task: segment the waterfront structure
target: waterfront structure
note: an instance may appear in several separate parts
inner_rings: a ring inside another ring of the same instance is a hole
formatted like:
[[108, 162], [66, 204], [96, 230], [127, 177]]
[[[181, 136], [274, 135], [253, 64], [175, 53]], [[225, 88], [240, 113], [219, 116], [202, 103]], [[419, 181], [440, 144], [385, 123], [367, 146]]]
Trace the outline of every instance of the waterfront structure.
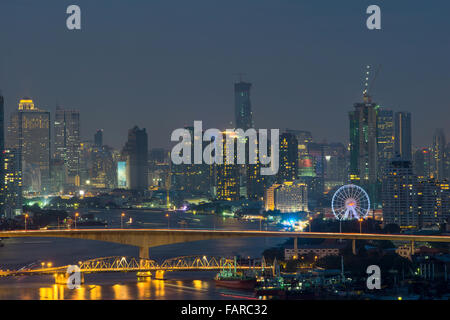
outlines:
[[415, 227], [419, 225], [419, 221], [417, 211], [417, 193], [416, 189], [417, 181], [412, 169], [412, 164], [410, 160], [405, 160], [399, 157], [396, 157], [389, 163], [383, 180], [382, 189], [383, 213], [383, 220], [384, 224], [396, 224], [402, 227]]
[[296, 248], [285, 248], [284, 253], [284, 260], [298, 259], [302, 256], [310, 255], [311, 254], [315, 256], [315, 259], [320, 259], [327, 256], [338, 256], [341, 250], [345, 248], [345, 244], [325, 243], [326, 244], [314, 245], [303, 245]]
[[56, 109], [54, 124], [54, 135], [55, 147], [54, 158], [64, 160], [67, 176], [66, 183], [72, 185], [80, 185], [79, 180], [80, 182], [80, 114], [78, 110], [70, 110], [57, 106]]
[[126, 158], [127, 180], [127, 188], [133, 190], [144, 191], [148, 189], [148, 136], [147, 138], [146, 128], [140, 129], [136, 126], [128, 131], [128, 139], [122, 151], [122, 155]]
[[395, 115], [395, 146], [394, 151], [396, 156], [400, 156], [403, 160], [412, 160], [412, 143], [411, 120], [411, 113], [407, 112], [396, 112]]
[[265, 210], [278, 210], [283, 213], [292, 212], [308, 211], [308, 189], [306, 184], [297, 180], [293, 181], [286, 181], [280, 184], [275, 184], [270, 187], [266, 190], [265, 201]]
[[4, 177], [2, 183], [2, 192], [3, 212], [7, 218], [11, 218], [22, 213], [22, 179], [21, 164], [20, 153], [15, 149], [4, 149], [2, 153], [2, 171]]
[[254, 127], [253, 121], [251, 101], [250, 96], [251, 85], [253, 84], [241, 81], [234, 84], [235, 108], [235, 129], [242, 129], [245, 131], [250, 128]]
[[15, 149], [21, 154], [24, 192], [25, 191], [46, 193], [49, 189], [50, 181], [50, 160], [51, 156], [50, 151], [51, 140], [50, 135], [50, 112], [36, 107], [32, 99], [28, 98], [20, 99], [18, 110], [11, 114], [10, 123], [8, 129], [8, 137], [7, 144], [8, 148]]

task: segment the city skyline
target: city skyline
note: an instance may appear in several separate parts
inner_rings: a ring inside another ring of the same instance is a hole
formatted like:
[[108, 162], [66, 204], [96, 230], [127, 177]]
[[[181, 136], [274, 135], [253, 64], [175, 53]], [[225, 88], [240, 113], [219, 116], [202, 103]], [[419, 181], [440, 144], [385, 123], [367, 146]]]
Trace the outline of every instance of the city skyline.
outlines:
[[[31, 96], [40, 107], [54, 111], [56, 105], [78, 109], [83, 116], [81, 132], [82, 139], [91, 138], [97, 129], [105, 129], [105, 143], [118, 149], [125, 143], [127, 128], [137, 125], [148, 129], [150, 147], [168, 147], [171, 130], [202, 119], [209, 127], [227, 128], [233, 120], [233, 83], [239, 79], [236, 73], [243, 72], [243, 81], [252, 83], [252, 103], [253, 119], [256, 127], [289, 128], [311, 131], [316, 141], [348, 142], [348, 133], [341, 125], [346, 119], [345, 112], [362, 99], [364, 65], [383, 65], [371, 92], [375, 103], [395, 111], [407, 111], [412, 113], [413, 146], [420, 147], [430, 144], [435, 128], [444, 128], [448, 137], [448, 111], [445, 95], [449, 84], [445, 77], [449, 47], [438, 39], [443, 39], [447, 20], [429, 19], [430, 14], [444, 14], [440, 7], [421, 8], [418, 2], [408, 2], [409, 11], [403, 12], [402, 1], [384, 5], [383, 28], [377, 35], [364, 28], [363, 17], [364, 3], [314, 5], [285, 2], [277, 6], [266, 1], [256, 12], [245, 2], [240, 4], [241, 12], [235, 12], [233, 3], [219, 5], [220, 9], [238, 20], [235, 25], [218, 18], [216, 7], [200, 1], [189, 8], [181, 3], [175, 10], [169, 3], [144, 4], [145, 10], [117, 2], [103, 14], [103, 2], [79, 2], [86, 12], [86, 26], [79, 34], [55, 27], [59, 19], [41, 19], [55, 16], [59, 6], [50, 6], [46, 1], [23, 7], [18, 3], [1, 3], [1, 13], [20, 10], [25, 24], [14, 23], [9, 16], [1, 15], [1, 30], [8, 30], [2, 24], [14, 26], [15, 36], [0, 30], [6, 48], [0, 56], [0, 86], [5, 97], [6, 119], [23, 96]], [[20, 51], [22, 39], [29, 39], [27, 44], [44, 43], [31, 53]], [[273, 23], [265, 25], [265, 16], [274, 9]], [[119, 11], [125, 23], [117, 25], [110, 18], [119, 17]], [[36, 32], [30, 25], [39, 25], [46, 32]], [[211, 30], [201, 28], [201, 22], [210, 22]], [[249, 16], [249, 24], [240, 21], [243, 16]], [[167, 21], [161, 21], [157, 13], [163, 13]], [[308, 16], [323, 14], [313, 21]], [[275, 45], [267, 49], [267, 40]], [[425, 50], [432, 45], [435, 51]], [[403, 15], [392, 17], [401, 11]], [[152, 30], [160, 30], [157, 36]], [[132, 112], [122, 113], [125, 108]], [[59, 43], [55, 48], [53, 40]], [[186, 33], [181, 32], [186, 25]]]

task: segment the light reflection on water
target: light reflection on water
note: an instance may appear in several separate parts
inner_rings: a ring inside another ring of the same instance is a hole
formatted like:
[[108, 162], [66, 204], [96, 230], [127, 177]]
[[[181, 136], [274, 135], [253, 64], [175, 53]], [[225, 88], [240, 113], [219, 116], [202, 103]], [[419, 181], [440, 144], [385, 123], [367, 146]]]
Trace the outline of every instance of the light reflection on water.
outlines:
[[[214, 272], [168, 272], [166, 281], [147, 278], [139, 278], [133, 273], [85, 274], [85, 283], [78, 289], [69, 289], [64, 285], [55, 285], [52, 276], [0, 278], [0, 299], [40, 299], [44, 300], [79, 299], [97, 300], [104, 299], [230, 299], [230, 296], [249, 295], [249, 293], [227, 291], [226, 289], [216, 288], [212, 279]], [[56, 266], [74, 264], [79, 261], [108, 256], [138, 256], [138, 248], [118, 244], [85, 240], [69, 239], [16, 238], [4, 240], [5, 246], [0, 249], [0, 269], [16, 269], [32, 263], [51, 262]], [[233, 239], [201, 241], [150, 248], [150, 257], [159, 261], [173, 257], [191, 255], [213, 255], [228, 256], [237, 255], [259, 257], [263, 250], [284, 241], [286, 239], [268, 238], [251, 238], [247, 239]], [[188, 219], [187, 228], [211, 228], [231, 230], [259, 230], [259, 222], [240, 222], [235, 219], [210, 216], [195, 216], [195, 220], [190, 216], [174, 213], [171, 217], [171, 228], [181, 228], [177, 221]], [[130, 210], [125, 213], [137, 222], [131, 228], [167, 228], [167, 219], [164, 213], [160, 213]], [[110, 210], [96, 213], [97, 217], [107, 220], [110, 228], [117, 227], [122, 210]]]

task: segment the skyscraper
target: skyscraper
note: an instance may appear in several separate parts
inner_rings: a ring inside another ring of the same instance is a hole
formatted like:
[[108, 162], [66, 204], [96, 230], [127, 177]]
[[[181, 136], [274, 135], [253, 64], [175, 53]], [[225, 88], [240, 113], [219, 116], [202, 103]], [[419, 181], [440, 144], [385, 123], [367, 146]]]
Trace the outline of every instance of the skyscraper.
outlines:
[[[4, 144], [4, 99], [0, 91], [0, 164], [4, 164], [3, 163], [4, 155], [3, 156]], [[5, 179], [4, 170], [4, 166], [0, 165], [0, 215], [3, 214], [4, 208], [5, 194], [4, 183]]]
[[417, 226], [419, 223], [417, 212], [417, 194], [416, 190], [417, 180], [413, 172], [411, 161], [405, 160], [399, 157], [395, 157], [389, 164], [383, 180], [382, 190], [383, 210], [383, 220], [385, 224], [396, 224], [402, 227]]
[[97, 147], [102, 147], [103, 145], [103, 129], [98, 129], [100, 130], [97, 130], [94, 136], [94, 145]]
[[67, 110], [58, 106], [56, 109], [54, 125], [55, 145], [55, 159], [59, 159], [64, 160], [65, 166], [67, 171], [68, 181], [71, 184], [76, 184], [76, 181], [79, 181], [80, 171], [80, 115], [78, 110]]
[[298, 173], [298, 142], [294, 134], [288, 133], [283, 133], [280, 135], [279, 150], [279, 163], [278, 182], [281, 183], [285, 181], [293, 181], [297, 179]]
[[39, 192], [47, 192], [50, 184], [50, 147], [51, 143], [50, 132], [50, 112], [36, 107], [32, 99], [28, 98], [20, 99], [18, 110], [11, 114], [10, 123], [8, 130], [8, 148], [15, 149], [20, 153], [22, 161], [23, 187], [26, 191]]
[[413, 164], [414, 172], [417, 176], [419, 180], [425, 180], [430, 178], [431, 171], [431, 152], [429, 148], [423, 148], [416, 150], [414, 154]]
[[3, 211], [9, 218], [22, 213], [22, 180], [21, 163], [20, 154], [17, 150], [13, 149], [5, 149], [2, 153], [2, 158], [3, 160], [2, 167], [4, 178], [2, 182], [3, 188], [3, 200], [4, 204]]
[[148, 137], [145, 128], [141, 129], [136, 126], [128, 131], [128, 139], [123, 149], [122, 153], [126, 158], [127, 178], [128, 188], [133, 190], [144, 191], [148, 189]]
[[234, 87], [235, 99], [235, 124], [236, 128], [244, 129], [244, 131], [250, 128], [254, 127], [252, 116], [252, 112], [250, 96], [251, 83], [248, 83], [240, 81], [239, 83], [235, 83]]
[[433, 175], [437, 180], [441, 180], [445, 178], [445, 157], [446, 139], [445, 134], [443, 129], [436, 129], [433, 138]]
[[395, 155], [399, 155], [402, 159], [407, 160], [412, 160], [412, 144], [411, 139], [412, 141], [411, 124], [411, 114], [408, 112], [396, 112], [395, 115], [395, 141], [394, 139], [395, 145]]
[[227, 163], [226, 159], [227, 149], [226, 140], [226, 136], [231, 133], [225, 131], [223, 140], [223, 164], [215, 164], [216, 178], [215, 184], [216, 188], [216, 198], [219, 200], [235, 201], [239, 200], [240, 196], [240, 165], [236, 164], [237, 152], [237, 143], [233, 143], [234, 151], [234, 156], [233, 163]]
[[380, 106], [377, 111], [377, 137], [378, 159], [378, 174], [379, 180], [383, 175], [389, 162], [394, 156], [394, 111], [386, 109]]
[[350, 178], [351, 182], [360, 185], [367, 190], [371, 199], [371, 203], [378, 204], [377, 179], [378, 156], [377, 141], [377, 123], [376, 104], [371, 101], [370, 97], [364, 95], [364, 102], [354, 104], [355, 111], [349, 112], [350, 128]]

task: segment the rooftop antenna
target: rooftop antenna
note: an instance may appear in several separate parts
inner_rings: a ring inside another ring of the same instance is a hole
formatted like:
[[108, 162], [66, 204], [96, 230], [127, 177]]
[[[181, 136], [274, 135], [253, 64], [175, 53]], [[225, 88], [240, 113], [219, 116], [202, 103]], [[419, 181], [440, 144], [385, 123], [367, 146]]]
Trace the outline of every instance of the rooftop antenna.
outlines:
[[237, 73], [233, 75], [237, 75], [239, 79], [239, 82], [243, 82], [242, 81], [243, 76], [247, 75], [244, 73]]

